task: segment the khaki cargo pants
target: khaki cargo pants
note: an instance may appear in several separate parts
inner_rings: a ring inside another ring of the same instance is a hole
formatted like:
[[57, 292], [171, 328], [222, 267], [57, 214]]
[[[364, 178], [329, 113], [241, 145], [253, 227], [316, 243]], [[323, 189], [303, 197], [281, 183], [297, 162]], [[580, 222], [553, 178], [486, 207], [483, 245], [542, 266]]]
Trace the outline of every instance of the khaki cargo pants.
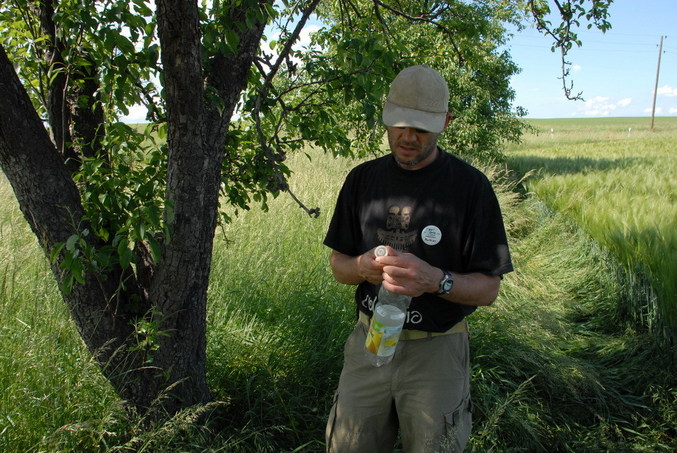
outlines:
[[363, 323], [359, 323], [346, 342], [344, 350], [344, 365], [326, 429], [327, 452], [332, 453], [392, 453], [399, 427], [404, 452], [411, 453], [463, 452], [470, 434], [472, 421], [469, 382], [469, 356], [468, 333], [464, 332], [422, 339], [401, 341], [391, 364], [376, 368], [368, 362], [364, 349], [367, 328]]

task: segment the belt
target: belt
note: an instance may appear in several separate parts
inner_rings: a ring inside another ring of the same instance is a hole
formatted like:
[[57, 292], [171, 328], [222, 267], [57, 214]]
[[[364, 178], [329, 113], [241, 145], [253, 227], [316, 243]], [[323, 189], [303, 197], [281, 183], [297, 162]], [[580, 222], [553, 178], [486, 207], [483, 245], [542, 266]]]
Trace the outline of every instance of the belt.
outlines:
[[[407, 329], [403, 329], [399, 340], [415, 340], [435, 337], [438, 336], [448, 335], [458, 333], [469, 332], [468, 324], [466, 318], [457, 323], [448, 330], [443, 332], [430, 332], [418, 330]], [[370, 326], [370, 317], [365, 313], [359, 310], [359, 321], [367, 326]]]

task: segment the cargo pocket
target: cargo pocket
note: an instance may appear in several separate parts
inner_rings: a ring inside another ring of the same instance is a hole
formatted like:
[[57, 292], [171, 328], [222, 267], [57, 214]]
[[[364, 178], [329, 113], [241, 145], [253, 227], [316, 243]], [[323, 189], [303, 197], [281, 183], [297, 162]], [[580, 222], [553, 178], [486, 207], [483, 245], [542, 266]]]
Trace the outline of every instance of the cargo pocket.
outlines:
[[445, 437], [440, 452], [459, 453], [463, 452], [470, 436], [472, 427], [472, 403], [469, 396], [464, 399], [457, 409], [450, 413], [445, 414]]
[[326, 451], [330, 453], [332, 450], [332, 437], [333, 437], [336, 420], [337, 407], [339, 392], [338, 394], [338, 390], [334, 395], [332, 407], [329, 414], [325, 433], [326, 447]]

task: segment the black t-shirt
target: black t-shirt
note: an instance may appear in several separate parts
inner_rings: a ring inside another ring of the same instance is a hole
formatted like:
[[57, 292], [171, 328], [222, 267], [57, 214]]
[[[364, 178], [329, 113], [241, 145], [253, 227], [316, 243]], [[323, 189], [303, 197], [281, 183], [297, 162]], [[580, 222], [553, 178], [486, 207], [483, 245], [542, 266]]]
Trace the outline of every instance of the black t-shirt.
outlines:
[[[471, 165], [440, 149], [438, 157], [433, 163], [419, 170], [403, 170], [390, 154], [359, 165], [349, 173], [339, 194], [334, 214], [324, 241], [325, 245], [345, 255], [357, 256], [381, 244], [388, 245], [400, 251], [412, 253], [432, 265], [448, 271], [463, 273], [477, 272], [500, 276], [513, 270], [500, 208], [494, 192], [486, 176]], [[427, 293], [412, 299], [404, 328], [436, 332], [445, 331], [474, 311], [476, 307], [453, 303]], [[379, 286], [363, 281], [356, 289], [355, 298], [359, 310], [371, 315]]]

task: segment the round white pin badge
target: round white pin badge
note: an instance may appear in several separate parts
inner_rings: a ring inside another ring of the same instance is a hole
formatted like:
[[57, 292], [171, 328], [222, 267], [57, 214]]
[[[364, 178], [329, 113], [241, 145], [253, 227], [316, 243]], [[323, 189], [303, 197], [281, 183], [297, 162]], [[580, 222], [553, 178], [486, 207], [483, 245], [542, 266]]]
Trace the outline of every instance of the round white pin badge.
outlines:
[[441, 240], [442, 236], [442, 232], [437, 226], [433, 225], [429, 225], [424, 228], [421, 233], [421, 237], [423, 241], [426, 245], [434, 245], [438, 244]]

